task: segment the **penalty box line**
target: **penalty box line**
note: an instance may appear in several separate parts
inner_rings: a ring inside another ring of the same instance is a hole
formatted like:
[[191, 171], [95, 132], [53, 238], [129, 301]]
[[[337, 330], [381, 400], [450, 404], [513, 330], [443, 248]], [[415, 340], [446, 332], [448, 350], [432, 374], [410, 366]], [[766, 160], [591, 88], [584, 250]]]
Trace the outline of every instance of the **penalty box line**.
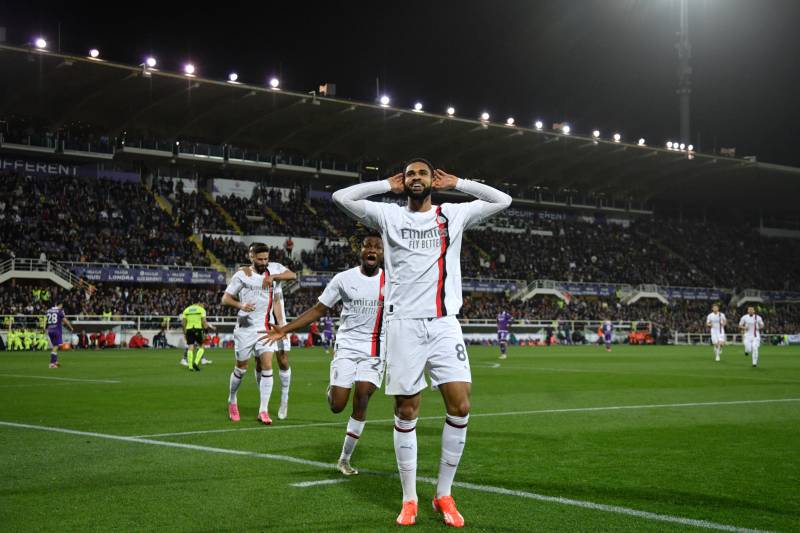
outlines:
[[[650, 512], [629, 508], [561, 497], [544, 495], [530, 492], [464, 482], [454, 482], [454, 486], [485, 493], [518, 497], [548, 503], [553, 503], [586, 509], [631, 516], [647, 520], [679, 524], [706, 529], [739, 533], [766, 533], [765, 531], [745, 528], [703, 520]], [[214, 447], [109, 434], [83, 431], [55, 427], [0, 421], [0, 426], [14, 428], [35, 430], [126, 442], [192, 450], [213, 453], [260, 458], [331, 470], [336, 468], [334, 464], [283, 455]], [[363, 470], [364, 473], [385, 477], [397, 477], [397, 474], [377, 471]], [[431, 484], [437, 484], [436, 478], [418, 477], [419, 481]]]

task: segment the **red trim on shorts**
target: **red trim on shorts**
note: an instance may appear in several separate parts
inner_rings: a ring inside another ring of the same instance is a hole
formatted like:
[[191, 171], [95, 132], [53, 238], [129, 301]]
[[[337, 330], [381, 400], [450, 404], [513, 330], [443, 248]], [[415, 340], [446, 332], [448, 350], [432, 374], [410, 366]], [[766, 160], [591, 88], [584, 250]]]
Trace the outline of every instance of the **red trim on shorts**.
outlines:
[[382, 330], [383, 307], [384, 301], [385, 271], [382, 268], [379, 280], [379, 295], [378, 299], [379, 303], [375, 322], [372, 333], [371, 348], [370, 357], [378, 357], [380, 354], [380, 338]]
[[445, 303], [445, 283], [447, 275], [445, 258], [449, 243], [448, 226], [449, 222], [446, 216], [441, 213], [441, 206], [437, 206], [436, 211], [436, 220], [440, 235], [441, 245], [440, 254], [437, 262], [438, 268], [438, 275], [436, 301], [437, 317], [441, 317], [447, 314]]

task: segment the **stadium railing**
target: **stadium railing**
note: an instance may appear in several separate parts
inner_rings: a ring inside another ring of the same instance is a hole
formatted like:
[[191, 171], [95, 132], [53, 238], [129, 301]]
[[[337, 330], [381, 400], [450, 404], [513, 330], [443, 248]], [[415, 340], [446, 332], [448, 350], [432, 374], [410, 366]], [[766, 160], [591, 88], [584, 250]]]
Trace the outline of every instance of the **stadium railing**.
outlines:
[[[671, 339], [673, 344], [678, 345], [696, 345], [701, 344], [711, 346], [711, 336], [707, 333], [690, 333], [674, 332]], [[762, 334], [762, 344], [774, 345], [779, 344], [800, 344], [800, 332], [796, 333], [766, 333]], [[743, 344], [743, 335], [730, 333], [726, 335], [726, 344], [740, 345]]]
[[[125, 341], [125, 335], [137, 331], [154, 333], [161, 329], [179, 335], [183, 334], [180, 316], [153, 315], [114, 315], [110, 317], [99, 315], [67, 315], [68, 319], [77, 331], [84, 329], [88, 332], [113, 329], [122, 335], [120, 339]], [[517, 320], [512, 323], [512, 332], [518, 335], [543, 335], [549, 329], [555, 333], [562, 332], [580, 332], [588, 338], [596, 333], [603, 320]], [[480, 319], [459, 319], [463, 329], [466, 333], [485, 335], [492, 338], [496, 336], [496, 321], [490, 317]], [[641, 320], [637, 321], [613, 321], [614, 328], [620, 339], [633, 331], [650, 331], [651, 325], [650, 321]], [[13, 316], [13, 328], [18, 329], [38, 329], [42, 315], [18, 314]], [[236, 325], [237, 320], [236, 316], [207, 316], [208, 323], [218, 328], [219, 333], [230, 333]], [[338, 324], [338, 317], [334, 317], [334, 322]], [[296, 318], [289, 315], [288, 320]]]
[[734, 294], [731, 301], [733, 302], [737, 308], [745, 303], [753, 302], [752, 303], [764, 303], [764, 298], [761, 291], [756, 289], [746, 289]]
[[64, 287], [70, 289], [74, 287], [89, 286], [82, 279], [58, 263], [52, 261], [26, 258], [14, 258], [3, 261], [0, 265], [0, 284], [13, 277], [30, 278], [51, 278], [51, 280]]
[[[181, 317], [168, 315], [151, 314], [149, 315], [114, 315], [110, 317], [99, 315], [65, 315], [76, 330], [85, 329], [89, 331], [94, 331], [117, 328], [136, 330], [157, 330], [163, 328], [167, 330], [182, 330]], [[37, 329], [42, 315], [16, 314], [13, 318], [13, 327], [20, 329]], [[236, 324], [236, 316], [208, 316], [207, 319], [210, 324], [232, 330]]]

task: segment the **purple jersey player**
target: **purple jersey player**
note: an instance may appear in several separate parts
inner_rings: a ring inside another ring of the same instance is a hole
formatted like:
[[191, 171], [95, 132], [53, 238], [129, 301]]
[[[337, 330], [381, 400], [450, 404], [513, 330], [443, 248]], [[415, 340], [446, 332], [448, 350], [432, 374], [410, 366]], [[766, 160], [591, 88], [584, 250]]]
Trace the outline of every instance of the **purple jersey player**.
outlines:
[[62, 336], [62, 323], [68, 327], [70, 331], [74, 331], [72, 326], [66, 317], [62, 305], [59, 304], [51, 308], [46, 311], [46, 323], [47, 331], [51, 346], [50, 361], [49, 368], [58, 368], [59, 364], [58, 359], [58, 352], [59, 346], [63, 343]]
[[326, 353], [329, 353], [329, 349], [333, 342], [333, 318], [329, 315], [323, 318], [323, 339]]
[[499, 347], [501, 352], [500, 359], [507, 359], [507, 353], [506, 355], [509, 333], [509, 329], [512, 318], [511, 314], [504, 310], [497, 314], [497, 335]]
[[610, 320], [605, 320], [602, 324], [602, 329], [604, 341], [605, 343], [606, 351], [611, 352], [611, 346], [613, 330], [613, 325]]

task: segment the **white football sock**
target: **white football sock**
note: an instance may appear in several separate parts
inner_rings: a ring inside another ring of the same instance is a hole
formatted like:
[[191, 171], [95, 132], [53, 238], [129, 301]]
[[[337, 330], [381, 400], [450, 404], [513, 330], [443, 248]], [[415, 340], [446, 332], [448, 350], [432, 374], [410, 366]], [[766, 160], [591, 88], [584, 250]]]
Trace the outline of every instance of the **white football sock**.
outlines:
[[340, 459], [349, 460], [363, 431], [365, 425], [365, 421], [359, 421], [350, 417], [347, 426], [347, 430], [341, 454]]
[[246, 372], [245, 370], [235, 367], [230, 377], [229, 398], [229, 403], [233, 404], [237, 404], [237, 394], [239, 387]]
[[289, 391], [291, 382], [291, 367], [286, 370], [279, 370], [279, 376], [281, 384], [281, 403], [284, 404], [288, 402]]
[[273, 386], [273, 374], [271, 370], [262, 370], [261, 375], [261, 379], [259, 388], [260, 394], [260, 403], [259, 412], [268, 411], [268, 405]]
[[437, 498], [450, 495], [455, 474], [465, 445], [469, 415], [462, 417], [455, 417], [447, 414], [442, 434], [441, 455], [438, 479], [437, 484]]
[[416, 425], [418, 419], [410, 420], [403, 420], [395, 415], [394, 440], [394, 446], [403, 493], [403, 501], [417, 501], [416, 484], [417, 458]]

